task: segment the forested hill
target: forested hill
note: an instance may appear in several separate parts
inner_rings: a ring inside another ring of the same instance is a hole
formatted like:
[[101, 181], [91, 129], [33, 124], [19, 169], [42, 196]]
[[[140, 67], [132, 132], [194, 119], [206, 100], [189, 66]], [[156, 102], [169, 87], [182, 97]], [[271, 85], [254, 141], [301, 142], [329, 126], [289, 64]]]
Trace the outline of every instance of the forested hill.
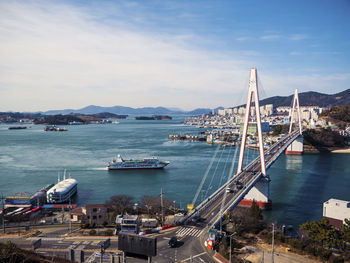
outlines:
[[[310, 106], [331, 107], [343, 105], [350, 105], [350, 88], [342, 92], [330, 95], [316, 92], [311, 92], [313, 91], [307, 92], [299, 93], [300, 106]], [[271, 97], [260, 101], [260, 105], [273, 104], [275, 108], [281, 106], [291, 106], [292, 100], [294, 95], [286, 96], [287, 97], [277, 96]]]
[[345, 105], [347, 106], [340, 106], [334, 107], [329, 110], [326, 111], [321, 114], [321, 117], [331, 118], [332, 119], [338, 121], [350, 123], [350, 105]]

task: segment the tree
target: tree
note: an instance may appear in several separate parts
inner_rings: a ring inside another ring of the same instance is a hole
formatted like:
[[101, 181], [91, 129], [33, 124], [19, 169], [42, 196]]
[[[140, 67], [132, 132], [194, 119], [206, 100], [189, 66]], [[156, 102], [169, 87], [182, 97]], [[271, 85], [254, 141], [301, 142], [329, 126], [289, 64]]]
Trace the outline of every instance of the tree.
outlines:
[[346, 242], [350, 242], [350, 221], [349, 219], [345, 219], [345, 221], [342, 227], [342, 232], [344, 241]]
[[329, 225], [329, 223], [327, 219], [323, 218], [317, 222], [311, 221], [313, 222], [307, 222], [301, 225], [300, 228], [301, 229], [306, 231], [308, 238], [316, 244], [320, 245], [323, 247], [330, 248], [332, 247], [341, 248], [343, 243], [341, 240], [341, 237], [339, 233], [333, 226]]
[[254, 199], [251, 208], [250, 206], [249, 214], [251, 217], [256, 219], [259, 220], [263, 219], [262, 212], [258, 205], [255, 201]]
[[285, 125], [278, 125], [274, 127], [272, 134], [274, 136], [284, 133], [287, 133], [289, 130], [289, 125], [287, 124], [283, 124]]
[[122, 214], [122, 215], [126, 213], [127, 212], [131, 212], [132, 210], [134, 197], [127, 195], [116, 195], [114, 196], [113, 196], [106, 202], [106, 206], [111, 208], [115, 213]]

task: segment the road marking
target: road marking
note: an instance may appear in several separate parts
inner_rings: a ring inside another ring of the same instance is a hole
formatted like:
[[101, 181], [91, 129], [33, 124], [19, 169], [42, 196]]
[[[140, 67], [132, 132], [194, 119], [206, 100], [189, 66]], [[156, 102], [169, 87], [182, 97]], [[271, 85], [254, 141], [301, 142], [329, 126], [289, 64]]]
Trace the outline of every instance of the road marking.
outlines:
[[79, 250], [83, 250], [85, 247], [85, 245], [80, 245], [75, 249]]
[[220, 204], [221, 206], [222, 200], [211, 210], [210, 211], [210, 212], [203, 217], [206, 218], [213, 212], [211, 211], [215, 210]]
[[205, 252], [203, 252], [199, 254], [188, 258], [183, 260], [184, 261], [188, 261], [195, 258], [199, 257], [207, 253]]
[[159, 236], [168, 234], [176, 231], [177, 229], [178, 231], [178, 227], [177, 227], [173, 229], [171, 229], [171, 230], [160, 233], [157, 233], [145, 235], [147, 237], [157, 237]]
[[201, 230], [198, 229], [196, 230], [193, 232], [192, 231], [192, 236], [199, 237], [199, 235], [201, 231]]
[[177, 236], [179, 237], [190, 236], [199, 237], [202, 233], [203, 230], [195, 228], [185, 227], [183, 227], [179, 229], [176, 233]]

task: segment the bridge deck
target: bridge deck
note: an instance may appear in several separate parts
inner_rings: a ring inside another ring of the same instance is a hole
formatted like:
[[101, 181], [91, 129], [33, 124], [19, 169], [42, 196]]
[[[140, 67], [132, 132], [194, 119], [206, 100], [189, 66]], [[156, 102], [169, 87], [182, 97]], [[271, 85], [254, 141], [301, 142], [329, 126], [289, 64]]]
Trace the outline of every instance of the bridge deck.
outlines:
[[[242, 172], [236, 175], [227, 182], [195, 208], [190, 214], [185, 217], [182, 223], [189, 223], [195, 215], [198, 215], [207, 222], [210, 227], [214, 227], [220, 220], [225, 212], [232, 209], [238, 205], [238, 204], [250, 190], [260, 179], [262, 176], [260, 162], [260, 158], [259, 156], [245, 167]], [[281, 139], [264, 152], [265, 156], [266, 168], [268, 168], [291, 143], [300, 135], [299, 131], [295, 131], [281, 138]], [[242, 188], [231, 193], [226, 193], [226, 188], [234, 189], [236, 185], [241, 185]]]

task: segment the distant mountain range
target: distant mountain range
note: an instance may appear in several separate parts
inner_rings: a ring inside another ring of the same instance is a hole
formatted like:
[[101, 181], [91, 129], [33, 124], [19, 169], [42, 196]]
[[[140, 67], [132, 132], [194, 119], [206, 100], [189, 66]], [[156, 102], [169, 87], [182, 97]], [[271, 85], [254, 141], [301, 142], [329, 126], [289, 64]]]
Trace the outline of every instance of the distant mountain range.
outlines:
[[[299, 93], [299, 100], [300, 106], [310, 106], [329, 107], [346, 105], [350, 105], [350, 88], [342, 92], [330, 95], [311, 91], [309, 92], [305, 92]], [[292, 100], [294, 95], [290, 95], [285, 97], [279, 96], [270, 97], [260, 101], [261, 106], [268, 104], [272, 104], [276, 107], [283, 106], [292, 106]]]
[[[89, 106], [75, 110], [74, 109], [54, 110], [47, 111], [42, 113], [47, 115], [66, 114], [76, 113], [85, 114], [95, 114], [99, 113], [106, 112], [122, 115], [181, 115], [189, 115], [189, 116], [205, 114], [210, 113], [213, 109], [205, 108], [201, 108], [190, 111], [184, 111], [180, 109], [176, 108], [154, 107], [133, 108], [129, 107], [120, 106], [104, 107], [91, 105]], [[216, 112], [220, 109], [223, 109], [223, 107], [219, 107], [213, 110]]]
[[[106, 112], [122, 115], [187, 115], [192, 116], [210, 113], [213, 109], [207, 108], [200, 108], [190, 111], [186, 111], [176, 108], [154, 107], [133, 108], [122, 106], [105, 107], [99, 106], [92, 105], [79, 109], [50, 110], [42, 113], [48, 115], [76, 113], [85, 114], [94, 114]], [[311, 91], [307, 92], [299, 93], [300, 106], [313, 106], [328, 107], [344, 105], [350, 105], [350, 89], [345, 90], [345, 91], [331, 95]], [[293, 95], [288, 96], [276, 96], [264, 99], [260, 101], [260, 105], [273, 104], [275, 108], [281, 106], [291, 106]], [[219, 107], [214, 109], [215, 112], [224, 107]]]

